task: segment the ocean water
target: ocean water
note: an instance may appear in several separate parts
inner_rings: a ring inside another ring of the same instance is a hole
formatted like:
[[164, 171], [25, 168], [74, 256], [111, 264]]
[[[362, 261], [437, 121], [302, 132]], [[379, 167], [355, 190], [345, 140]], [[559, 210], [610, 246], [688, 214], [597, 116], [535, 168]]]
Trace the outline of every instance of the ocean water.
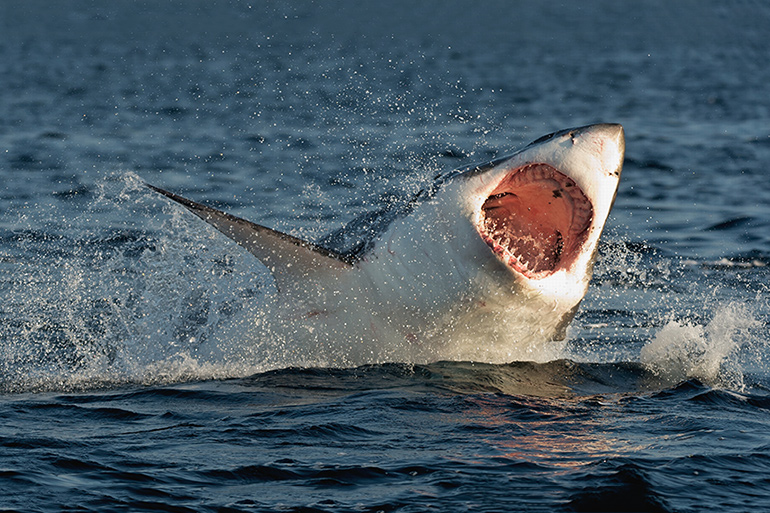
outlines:
[[[770, 60], [767, 55], [770, 8], [763, 2], [408, 2], [57, 2], [0, 0], [0, 390], [0, 511], [651, 511], [655, 512], [764, 511], [770, 503], [770, 352], [768, 285], [770, 277]], [[564, 342], [511, 363], [394, 361], [356, 367], [305, 360], [289, 341], [268, 361], [248, 358], [248, 342], [234, 330], [238, 320], [255, 314], [271, 288], [269, 274], [254, 258], [198, 220], [142, 187], [145, 181], [300, 237], [316, 241], [363, 213], [408, 199], [439, 172], [504, 155], [550, 131], [596, 122], [622, 122], [626, 133], [626, 163], [590, 290]]]

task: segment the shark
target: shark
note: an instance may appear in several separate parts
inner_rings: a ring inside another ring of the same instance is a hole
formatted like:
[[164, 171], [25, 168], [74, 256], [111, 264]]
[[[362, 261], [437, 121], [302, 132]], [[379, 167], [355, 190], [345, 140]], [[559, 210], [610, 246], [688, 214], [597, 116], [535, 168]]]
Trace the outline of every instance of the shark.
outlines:
[[275, 293], [266, 300], [248, 333], [256, 340], [303, 354], [305, 360], [332, 366], [350, 366], [391, 361], [428, 362], [442, 360], [465, 360], [498, 363], [531, 358], [542, 345], [562, 340], [588, 289], [600, 238], [617, 194], [625, 150], [624, 130], [620, 124], [597, 124], [551, 132], [506, 157], [441, 173], [408, 202], [396, 208], [370, 213], [318, 241], [311, 242], [232, 215], [152, 185], [147, 186], [197, 216], [260, 260], [274, 278]]

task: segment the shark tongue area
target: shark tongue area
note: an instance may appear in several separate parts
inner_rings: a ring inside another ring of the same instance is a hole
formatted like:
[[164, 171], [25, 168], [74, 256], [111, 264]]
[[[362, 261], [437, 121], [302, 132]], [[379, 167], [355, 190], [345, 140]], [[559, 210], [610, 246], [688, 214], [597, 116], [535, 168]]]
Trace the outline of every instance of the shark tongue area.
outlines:
[[508, 174], [491, 193], [482, 206], [481, 236], [499, 257], [518, 272], [529, 278], [543, 278], [560, 269], [568, 268], [577, 256], [586, 237], [593, 213], [591, 202], [573, 180], [549, 165], [535, 162], [519, 168]]

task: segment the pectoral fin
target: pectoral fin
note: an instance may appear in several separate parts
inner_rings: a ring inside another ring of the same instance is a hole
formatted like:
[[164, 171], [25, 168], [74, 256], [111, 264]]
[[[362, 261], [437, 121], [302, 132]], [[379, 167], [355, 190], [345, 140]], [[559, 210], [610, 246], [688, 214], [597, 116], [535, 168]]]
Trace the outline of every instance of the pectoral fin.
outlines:
[[342, 270], [353, 267], [353, 262], [344, 256], [309, 242], [237, 217], [207, 206], [197, 203], [165, 190], [146, 184], [149, 188], [180, 204], [256, 256], [273, 274], [279, 291], [291, 288], [299, 281], [309, 279], [316, 273]]

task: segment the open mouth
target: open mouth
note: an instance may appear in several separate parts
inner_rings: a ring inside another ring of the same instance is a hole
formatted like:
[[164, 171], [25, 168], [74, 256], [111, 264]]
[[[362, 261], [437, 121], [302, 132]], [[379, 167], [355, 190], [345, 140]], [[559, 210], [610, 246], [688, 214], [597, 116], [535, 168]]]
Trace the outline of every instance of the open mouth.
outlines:
[[543, 278], [561, 269], [568, 269], [578, 255], [586, 238], [593, 214], [592, 204], [573, 180], [549, 165], [541, 163], [534, 163], [518, 168], [506, 176], [492, 192], [481, 207], [482, 217], [479, 229], [482, 238], [497, 255], [512, 268], [528, 278]]

